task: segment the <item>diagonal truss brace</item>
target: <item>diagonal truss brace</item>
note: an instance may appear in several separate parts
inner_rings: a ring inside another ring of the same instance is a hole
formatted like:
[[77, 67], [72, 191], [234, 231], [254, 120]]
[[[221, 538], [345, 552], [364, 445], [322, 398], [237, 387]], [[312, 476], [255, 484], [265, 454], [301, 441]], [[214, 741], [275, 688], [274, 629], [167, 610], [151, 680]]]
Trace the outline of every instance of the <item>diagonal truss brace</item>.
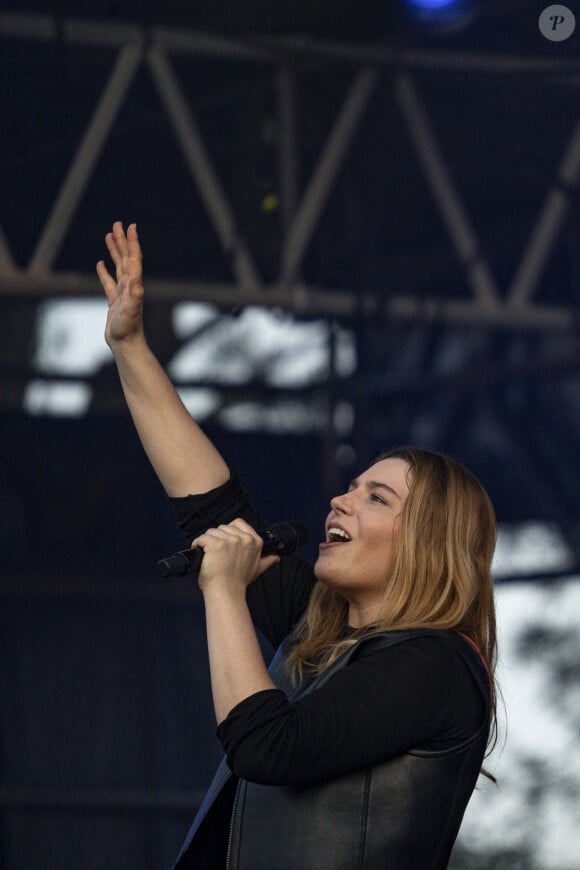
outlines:
[[365, 68], [356, 75], [328, 139], [327, 143], [290, 227], [284, 244], [279, 282], [283, 285], [291, 285], [295, 283], [302, 260], [322, 211], [328, 195], [345, 158], [350, 143], [367, 107], [377, 79], [378, 72], [369, 68]]
[[121, 49], [112, 73], [90, 122], [68, 173], [57, 197], [32, 257], [29, 267], [31, 275], [45, 272], [50, 269], [56, 257], [114, 123], [123, 100], [130, 87], [142, 57], [143, 46], [141, 41], [131, 41]]
[[580, 118], [579, 118], [558, 170], [556, 182], [547, 197], [510, 288], [507, 303], [513, 306], [522, 306], [529, 302], [537, 287], [543, 270], [555, 244], [571, 205], [571, 196], [577, 187], [580, 180]]
[[498, 289], [490, 268], [477, 241], [477, 237], [453, 183], [450, 173], [446, 166], [414, 83], [409, 75], [400, 73], [395, 80], [395, 94], [404, 117], [419, 162], [431, 187], [457, 253], [466, 271], [467, 278], [475, 297], [483, 307], [489, 307], [499, 302]]
[[159, 47], [155, 46], [150, 49], [147, 58], [154, 80], [183, 152], [187, 165], [198, 188], [212, 222], [226, 254], [232, 256], [234, 273], [241, 288], [257, 287], [261, 284], [255, 264], [246, 243], [242, 238], [237, 228], [231, 206], [224, 193], [205, 147], [192, 111], [183, 94], [165, 51]]
[[2, 228], [0, 226], [0, 275], [5, 274], [5, 275], [14, 276], [17, 272], [17, 268], [12, 256]]
[[465, 269], [468, 281], [476, 298], [484, 310], [499, 307], [515, 309], [528, 305], [538, 285], [542, 271], [556, 243], [570, 206], [571, 195], [580, 181], [580, 118], [577, 123], [558, 170], [556, 184], [548, 196], [523, 254], [508, 292], [506, 302], [501, 302], [500, 291], [491, 269], [483, 254], [476, 235], [446, 166], [414, 83], [408, 74], [398, 74], [395, 83], [395, 92], [420, 163], [433, 192], [457, 253]]
[[[120, 47], [119, 56], [49, 216], [26, 273], [16, 267], [0, 228], [0, 292], [30, 295], [85, 295], [95, 292], [87, 276], [54, 273], [52, 267], [116, 117], [142, 59], [146, 59], [192, 175], [227, 256], [231, 256], [237, 285], [213, 287], [195, 282], [164, 281], [149, 290], [160, 298], [213, 298], [217, 304], [260, 304], [265, 298], [252, 256], [237, 230], [231, 206], [217, 179], [192, 113], [183, 96], [166, 53], [173, 51], [243, 58], [277, 68], [279, 108], [283, 134], [280, 143], [280, 169], [283, 197], [285, 238], [283, 242], [279, 282], [268, 288], [267, 302], [304, 314], [341, 311], [373, 316], [380, 310], [404, 319], [431, 317], [453, 321], [538, 329], [568, 329], [574, 320], [571, 309], [531, 305], [531, 299], [569, 207], [570, 196], [580, 177], [580, 121], [559, 167], [557, 184], [547, 200], [515, 276], [507, 302], [500, 298], [499, 289], [448, 171], [411, 77], [400, 72], [395, 79], [395, 92], [421, 166], [432, 189], [456, 251], [464, 265], [474, 301], [415, 298], [409, 294], [395, 295], [386, 300], [362, 290], [340, 291], [304, 287], [298, 283], [302, 260], [358, 125], [368, 105], [380, 67], [399, 66], [403, 56], [387, 51], [357, 49], [347, 46], [313, 46], [319, 58], [340, 56], [359, 67], [302, 200], [298, 202], [295, 92], [288, 52], [281, 59], [274, 39], [251, 42], [159, 27], [148, 33], [151, 48], [144, 55], [146, 34], [141, 28], [70, 19], [61, 20], [59, 28], [49, 16], [3, 15], [3, 37], [51, 40], [60, 37], [73, 43]], [[550, 60], [486, 58], [482, 68], [476, 55], [449, 57], [420, 52], [406, 57], [405, 69], [441, 67], [505, 74], [527, 70], [574, 72], [574, 68]]]

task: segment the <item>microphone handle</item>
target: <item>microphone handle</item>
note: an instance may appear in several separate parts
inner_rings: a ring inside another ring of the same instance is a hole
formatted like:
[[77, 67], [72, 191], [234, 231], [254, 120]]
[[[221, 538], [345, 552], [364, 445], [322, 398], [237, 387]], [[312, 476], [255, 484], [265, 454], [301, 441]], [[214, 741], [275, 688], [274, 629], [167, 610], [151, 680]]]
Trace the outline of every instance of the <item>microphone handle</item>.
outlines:
[[177, 552], [161, 560], [157, 563], [157, 567], [162, 576], [184, 576], [190, 574], [195, 575], [199, 573], [201, 567], [203, 556], [203, 550], [200, 548], [186, 550]]
[[[283, 555], [293, 553], [308, 539], [305, 527], [300, 523], [280, 522], [260, 532], [263, 539], [262, 555], [278, 554]], [[177, 552], [159, 561], [156, 566], [163, 577], [176, 576], [195, 575], [199, 573], [204, 554], [202, 548], [194, 548]]]

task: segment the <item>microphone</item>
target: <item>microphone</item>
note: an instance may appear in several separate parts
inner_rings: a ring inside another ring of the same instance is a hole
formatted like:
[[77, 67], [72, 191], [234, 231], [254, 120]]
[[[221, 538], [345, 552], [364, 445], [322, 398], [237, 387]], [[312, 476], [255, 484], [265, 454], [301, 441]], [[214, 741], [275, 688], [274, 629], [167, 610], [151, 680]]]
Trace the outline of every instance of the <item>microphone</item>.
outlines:
[[[307, 540], [307, 532], [305, 526], [299, 523], [280, 521], [263, 530], [257, 530], [263, 540], [262, 555], [288, 555], [296, 552]], [[163, 577], [176, 576], [195, 575], [199, 573], [204, 553], [202, 549], [198, 547], [177, 552], [158, 562], [156, 566]]]

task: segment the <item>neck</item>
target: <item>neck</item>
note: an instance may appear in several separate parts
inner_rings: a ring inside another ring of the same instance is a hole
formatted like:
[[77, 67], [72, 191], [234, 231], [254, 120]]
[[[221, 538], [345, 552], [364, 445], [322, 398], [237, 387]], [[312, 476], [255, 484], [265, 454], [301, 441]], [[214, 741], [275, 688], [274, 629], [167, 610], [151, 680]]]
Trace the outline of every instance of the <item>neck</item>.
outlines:
[[357, 604], [353, 602], [349, 603], [348, 620], [348, 625], [353, 628], [363, 628], [377, 621], [379, 613], [379, 609], [376, 604]]

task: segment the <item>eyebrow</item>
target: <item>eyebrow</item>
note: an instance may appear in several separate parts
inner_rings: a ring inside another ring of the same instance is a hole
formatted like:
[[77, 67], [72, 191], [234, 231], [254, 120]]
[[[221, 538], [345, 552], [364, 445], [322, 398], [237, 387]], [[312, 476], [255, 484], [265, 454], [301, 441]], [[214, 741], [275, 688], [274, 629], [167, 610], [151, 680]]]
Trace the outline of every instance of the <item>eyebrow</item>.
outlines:
[[[401, 496], [392, 487], [387, 484], [378, 481], [370, 480], [372, 481], [367, 481], [366, 485], [367, 489], [372, 490], [380, 489], [385, 490], [391, 494], [395, 497], [400, 501], [402, 501]], [[358, 478], [352, 480], [349, 486], [349, 489], [358, 487], [360, 482]]]

